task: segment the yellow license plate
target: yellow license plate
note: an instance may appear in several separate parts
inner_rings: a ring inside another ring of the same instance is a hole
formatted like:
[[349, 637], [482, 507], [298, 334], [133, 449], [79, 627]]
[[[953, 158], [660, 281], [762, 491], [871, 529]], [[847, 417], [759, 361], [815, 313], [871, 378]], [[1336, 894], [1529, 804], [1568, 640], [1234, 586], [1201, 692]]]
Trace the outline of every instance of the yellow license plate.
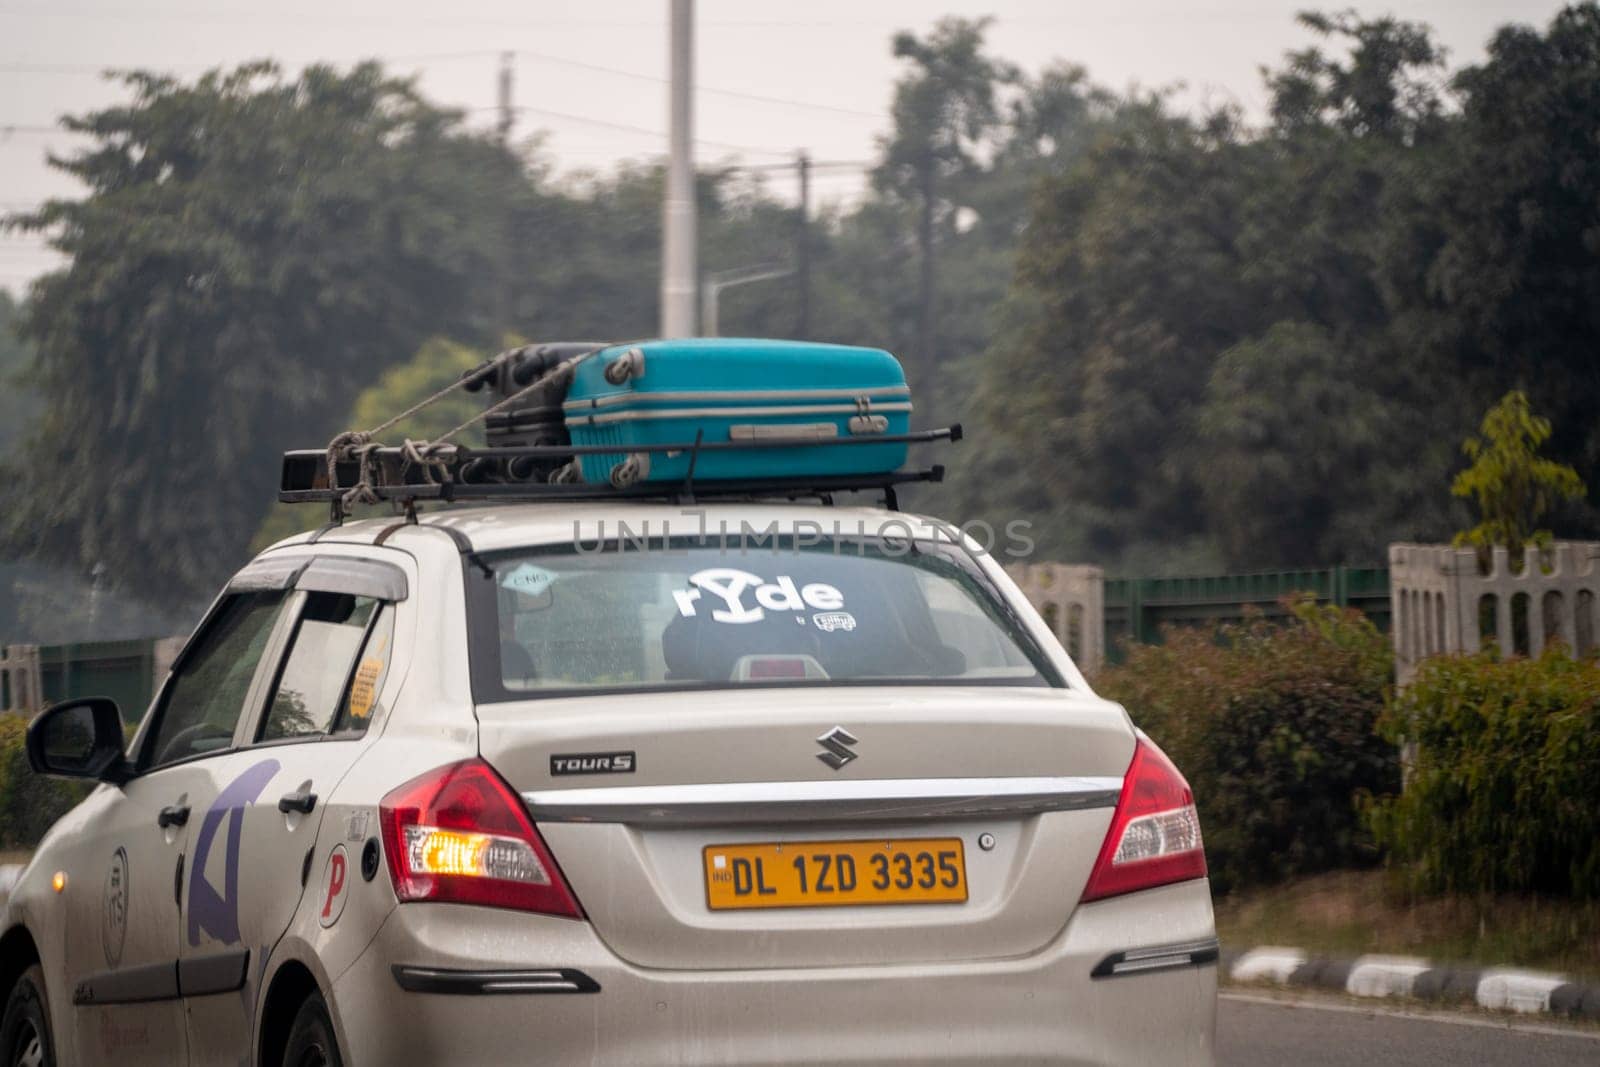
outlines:
[[704, 847], [703, 857], [708, 905], [712, 910], [910, 904], [961, 903], [968, 899], [962, 839], [958, 838], [828, 841], [822, 842], [724, 844]]

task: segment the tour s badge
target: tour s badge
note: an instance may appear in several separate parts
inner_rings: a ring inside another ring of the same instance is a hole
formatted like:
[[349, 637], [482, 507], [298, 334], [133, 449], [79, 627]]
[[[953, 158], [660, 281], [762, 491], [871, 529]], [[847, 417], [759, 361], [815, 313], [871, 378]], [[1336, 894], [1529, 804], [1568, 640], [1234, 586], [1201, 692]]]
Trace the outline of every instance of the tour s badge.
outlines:
[[[710, 568], [690, 575], [688, 581], [692, 588], [673, 592], [679, 614], [686, 618], [696, 617], [705, 609], [713, 621], [726, 624], [750, 624], [763, 620], [768, 614], [818, 612], [851, 620], [848, 627], [820, 624], [819, 629], [854, 629], [855, 620], [843, 611], [844, 595], [837, 587], [822, 582], [798, 586], [790, 576], [780, 575], [770, 582], [758, 575], [732, 568]], [[804, 615], [796, 614], [796, 622], [805, 623]]]
[[633, 750], [612, 752], [568, 754], [559, 754], [550, 756], [550, 772], [552, 776], [592, 774], [635, 773], [636, 767], [636, 754]]

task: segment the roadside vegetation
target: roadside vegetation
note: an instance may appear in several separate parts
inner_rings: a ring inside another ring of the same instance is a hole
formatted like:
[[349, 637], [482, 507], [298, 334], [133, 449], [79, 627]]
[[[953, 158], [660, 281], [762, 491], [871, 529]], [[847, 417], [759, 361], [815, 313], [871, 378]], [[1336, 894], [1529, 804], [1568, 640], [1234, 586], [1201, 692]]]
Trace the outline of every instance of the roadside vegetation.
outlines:
[[1417, 894], [1384, 869], [1334, 871], [1232, 893], [1215, 900], [1219, 939], [1235, 950], [1270, 945], [1299, 947], [1313, 954], [1347, 958], [1368, 953], [1412, 955], [1449, 963], [1526, 967], [1557, 972], [1588, 980], [1600, 980], [1600, 902], [1513, 893], [1453, 894]]
[[34, 774], [28, 765], [23, 743], [27, 719], [17, 715], [0, 714], [0, 862], [6, 862], [5, 855], [9, 852], [21, 850], [23, 858], [55, 821], [86, 797], [91, 789], [84, 783], [44, 778]]
[[1094, 681], [1099, 693], [1124, 704], [1138, 723], [1181, 767], [1196, 793], [1214, 889], [1219, 893], [1340, 867], [1373, 865], [1379, 858], [1378, 848], [1360, 817], [1357, 799], [1398, 789], [1400, 775], [1397, 748], [1374, 732], [1394, 673], [1388, 638], [1358, 612], [1317, 605], [1307, 600], [1292, 604], [1293, 622], [1282, 627], [1260, 618], [1210, 631], [1169, 629], [1162, 645], [1130, 646], [1125, 663], [1101, 672]]
[[[1524, 965], [1600, 976], [1600, 660], [1552, 643], [1539, 658], [1503, 657], [1492, 645], [1476, 655], [1431, 656], [1403, 690], [1395, 687], [1390, 639], [1357, 613], [1291, 600], [1291, 622], [1279, 627], [1259, 618], [1207, 630], [1168, 629], [1160, 645], [1128, 646], [1125, 661], [1095, 679], [1186, 770], [1201, 814], [1221, 936], [1236, 948], [1278, 943], [1339, 955], [1381, 952], [1421, 955], [1445, 961]], [[1517, 566], [1537, 566], [1554, 535], [1540, 525], [1561, 501], [1586, 491], [1577, 471], [1542, 454], [1553, 427], [1515, 390], [1491, 408], [1461, 449], [1468, 462], [1451, 491], [1474, 502], [1481, 521], [1455, 539], [1482, 552], [1504, 546]]]

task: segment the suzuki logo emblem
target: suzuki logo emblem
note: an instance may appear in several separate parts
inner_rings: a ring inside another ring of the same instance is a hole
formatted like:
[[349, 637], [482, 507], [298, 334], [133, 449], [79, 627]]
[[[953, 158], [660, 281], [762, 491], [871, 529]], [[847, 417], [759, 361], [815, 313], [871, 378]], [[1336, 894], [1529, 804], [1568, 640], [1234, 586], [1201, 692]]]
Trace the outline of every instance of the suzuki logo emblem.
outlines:
[[815, 739], [826, 750], [815, 754], [817, 758], [836, 771], [855, 759], [859, 755], [846, 746], [857, 745], [858, 740], [842, 727], [837, 726]]

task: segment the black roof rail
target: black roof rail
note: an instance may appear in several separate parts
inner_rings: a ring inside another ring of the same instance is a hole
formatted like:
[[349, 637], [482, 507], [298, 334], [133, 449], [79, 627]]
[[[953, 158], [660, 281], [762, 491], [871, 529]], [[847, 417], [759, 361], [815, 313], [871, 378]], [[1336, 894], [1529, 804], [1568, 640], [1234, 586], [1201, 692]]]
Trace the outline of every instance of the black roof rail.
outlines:
[[[418, 501], [578, 501], [665, 500], [692, 505], [698, 498], [830, 498], [836, 492], [882, 491], [890, 508], [896, 508], [895, 485], [943, 481], [943, 465], [883, 473], [705, 480], [695, 478], [695, 466], [701, 452], [762, 450], [801, 447], [796, 442], [760, 439], [707, 443], [697, 435], [696, 441], [647, 445], [572, 445], [481, 448], [450, 446], [432, 454], [428, 466], [410, 462], [403, 447], [371, 448], [368, 461], [372, 479], [365, 487], [376, 499], [399, 502], [409, 510]], [[500, 464], [479, 462], [519, 458], [569, 458], [592, 454], [685, 453], [691, 454], [687, 475], [681, 480], [639, 483], [622, 489], [608, 484], [510, 481], [481, 477], [474, 472], [499, 469]], [[337, 512], [346, 495], [362, 479], [362, 467], [355, 456], [341, 457], [334, 465], [334, 482], [328, 483], [328, 451], [320, 449], [284, 452], [278, 500], [289, 503], [333, 503]], [[808, 449], [896, 443], [919, 444], [963, 439], [960, 424], [944, 428], [893, 435], [878, 435], [805, 442]]]

